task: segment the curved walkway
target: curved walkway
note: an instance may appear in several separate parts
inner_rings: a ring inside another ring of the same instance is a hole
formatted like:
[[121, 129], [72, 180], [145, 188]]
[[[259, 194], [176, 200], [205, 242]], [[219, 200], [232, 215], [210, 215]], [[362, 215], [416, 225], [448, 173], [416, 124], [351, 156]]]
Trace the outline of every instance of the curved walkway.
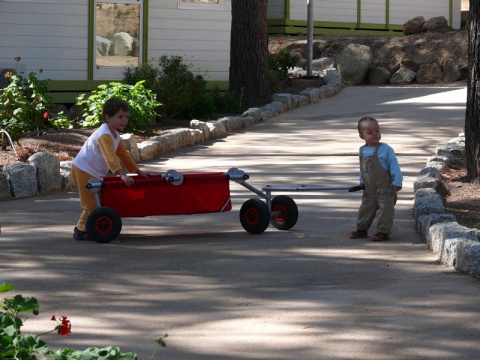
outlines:
[[289, 231], [279, 231], [272, 228], [257, 236], [247, 234], [238, 223], [238, 211], [242, 203], [255, 194], [231, 182], [233, 211], [221, 214], [124, 219], [122, 233], [117, 241], [107, 245], [72, 241], [71, 232], [79, 214], [77, 193], [63, 193], [0, 203], [2, 260], [0, 264], [1, 281], [14, 284], [18, 293], [38, 298], [42, 307], [41, 315], [26, 322], [24, 331], [45, 332], [51, 328], [50, 314], [66, 315], [72, 322], [72, 334], [68, 338], [50, 337], [46, 339], [51, 348], [119, 345], [122, 350], [138, 352], [140, 359], [149, 359], [158, 336], [168, 333], [167, 348], [160, 351], [160, 358], [189, 360], [240, 359], [476, 359], [480, 351], [480, 287], [477, 281], [450, 268], [438, 266], [435, 255], [428, 250], [416, 230], [412, 217], [413, 183], [438, 144], [445, 143], [463, 130], [466, 88], [459, 86], [430, 87], [347, 87], [338, 95], [282, 114], [222, 139], [183, 149], [141, 166], [148, 172], [182, 171], [225, 171], [235, 166], [250, 174], [250, 183], [259, 188], [266, 185], [352, 185], [358, 182], [358, 148], [361, 144], [356, 129], [357, 119], [367, 114], [378, 118], [382, 127], [383, 139], [395, 149], [405, 176], [404, 190], [400, 191], [393, 239], [389, 242], [375, 243], [368, 239], [350, 240], [345, 235], [354, 228], [360, 194], [340, 191], [290, 194], [299, 205], [299, 222]]

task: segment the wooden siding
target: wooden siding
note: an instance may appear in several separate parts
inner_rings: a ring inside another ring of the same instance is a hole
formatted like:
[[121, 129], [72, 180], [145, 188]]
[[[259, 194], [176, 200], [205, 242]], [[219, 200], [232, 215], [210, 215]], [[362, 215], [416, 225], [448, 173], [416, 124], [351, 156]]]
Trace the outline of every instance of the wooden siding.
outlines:
[[33, 3], [0, 1], [0, 53], [0, 62], [12, 61], [15, 57], [20, 56], [27, 68], [27, 72], [37, 72], [40, 68], [45, 71], [37, 76], [41, 79], [87, 80], [88, 56], [88, 1], [68, 0], [62, 0], [53, 4], [47, 3]]
[[396, 24], [402, 24], [411, 19], [418, 16], [422, 16], [427, 20], [433, 17], [444, 16], [448, 21], [450, 17], [450, 9], [448, 0], [397, 0], [390, 0], [390, 22]]
[[269, 0], [268, 3], [268, 18], [271, 19], [281, 19], [285, 18], [285, 1], [283, 0]]
[[362, 0], [361, 5], [361, 9], [360, 20], [361, 24], [387, 24], [387, 5], [385, 0]]
[[[315, 21], [343, 22], [357, 22], [357, 0], [349, 0], [321, 1], [316, 0], [313, 4], [314, 18]], [[290, 18], [293, 20], [307, 20], [307, 2], [304, 0], [290, 0], [291, 8], [291, 14]]]
[[[427, 19], [438, 16], [444, 16], [453, 28], [460, 29], [461, 11], [461, 0], [337, 0], [333, 1], [313, 0], [314, 21], [338, 28], [351, 28], [352, 24], [357, 24], [359, 30], [368, 28], [389, 30], [393, 28], [397, 30], [401, 28], [405, 22], [417, 16], [423, 16]], [[282, 20], [284, 25], [294, 25], [293, 32], [301, 28], [301, 22], [307, 21], [307, 2], [303, 0], [270, 0], [268, 17], [270, 25], [282, 27]], [[279, 17], [279, 12], [274, 10], [284, 7], [287, 2], [291, 16], [282, 18]], [[357, 10], [360, 2], [360, 12]]]
[[193, 64], [192, 69], [197, 69], [202, 76], [214, 81], [229, 81], [230, 51], [231, 6], [230, 1], [224, 1], [223, 10], [219, 11], [208, 11], [184, 9], [177, 9], [177, 0], [149, 0], [149, 38], [148, 43], [149, 57], [157, 59], [164, 54], [183, 56], [187, 62]]

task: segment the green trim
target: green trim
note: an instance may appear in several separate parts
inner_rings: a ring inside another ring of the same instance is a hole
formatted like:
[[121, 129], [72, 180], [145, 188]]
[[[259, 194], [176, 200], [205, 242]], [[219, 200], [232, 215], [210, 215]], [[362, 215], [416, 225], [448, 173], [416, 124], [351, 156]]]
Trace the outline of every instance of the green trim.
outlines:
[[148, 0], [143, 0], [143, 28], [142, 59], [142, 63], [147, 63], [148, 61], [148, 17], [149, 11], [148, 13], [149, 5]]
[[357, 0], [357, 27], [360, 28], [361, 26], [361, 0]]
[[89, 80], [93, 80], [94, 74], [94, 48], [93, 44], [95, 44], [94, 39], [95, 34], [94, 33], [94, 27], [95, 11], [94, 0], [89, 0], [89, 17], [88, 21], [89, 25], [88, 36], [88, 70], [87, 77]]
[[111, 82], [110, 80], [48, 80], [48, 86], [49, 94], [52, 98], [54, 103], [75, 103], [77, 97], [81, 94], [89, 93], [93, 90], [96, 90], [99, 85], [104, 84]]
[[449, 3], [449, 25], [453, 27], [453, 0], [450, 0]]
[[290, 11], [291, 7], [290, 0], [285, 0], [284, 7], [285, 5], [284, 11], [284, 15], [285, 19], [290, 19], [290, 15], [291, 13]]
[[387, 29], [388, 29], [390, 25], [390, 0], [386, 0], [386, 15], [385, 22], [386, 20], [385, 27]]

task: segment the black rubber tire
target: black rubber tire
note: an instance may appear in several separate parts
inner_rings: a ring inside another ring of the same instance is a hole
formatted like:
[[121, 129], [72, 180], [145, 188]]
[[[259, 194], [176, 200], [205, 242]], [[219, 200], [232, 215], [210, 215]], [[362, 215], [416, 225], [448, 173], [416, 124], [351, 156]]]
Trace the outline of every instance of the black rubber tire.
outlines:
[[248, 232], [252, 234], [261, 234], [268, 228], [270, 220], [270, 212], [266, 203], [257, 198], [253, 198], [246, 201], [242, 206], [240, 210], [240, 222], [243, 228]]
[[108, 207], [99, 207], [92, 211], [87, 219], [86, 225], [87, 235], [90, 239], [100, 243], [108, 243], [116, 239], [120, 233], [122, 228], [122, 223], [121, 218], [116, 211]]
[[272, 216], [270, 221], [272, 225], [276, 228], [280, 230], [288, 230], [293, 227], [296, 223], [298, 219], [298, 208], [295, 202], [291, 197], [284, 195], [280, 195], [273, 198], [271, 203], [272, 209], [272, 213], [279, 212], [281, 214]]

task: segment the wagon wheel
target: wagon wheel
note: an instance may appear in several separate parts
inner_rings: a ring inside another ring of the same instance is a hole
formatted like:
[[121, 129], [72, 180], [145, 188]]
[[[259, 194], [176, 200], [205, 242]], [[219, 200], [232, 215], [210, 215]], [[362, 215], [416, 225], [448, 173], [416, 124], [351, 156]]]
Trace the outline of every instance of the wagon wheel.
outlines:
[[252, 234], [259, 234], [263, 232], [268, 228], [270, 217], [270, 213], [267, 205], [261, 200], [256, 198], [253, 198], [246, 201], [242, 206], [240, 210], [240, 220], [241, 224], [246, 231]]
[[296, 223], [298, 219], [298, 208], [295, 202], [291, 197], [284, 195], [280, 195], [272, 198], [272, 213], [279, 213], [272, 217], [270, 221], [273, 226], [280, 230], [287, 230], [293, 227]]
[[89, 237], [99, 243], [108, 243], [116, 239], [121, 232], [122, 224], [121, 218], [116, 211], [108, 207], [99, 207], [92, 211], [87, 219], [86, 226], [87, 233]]

